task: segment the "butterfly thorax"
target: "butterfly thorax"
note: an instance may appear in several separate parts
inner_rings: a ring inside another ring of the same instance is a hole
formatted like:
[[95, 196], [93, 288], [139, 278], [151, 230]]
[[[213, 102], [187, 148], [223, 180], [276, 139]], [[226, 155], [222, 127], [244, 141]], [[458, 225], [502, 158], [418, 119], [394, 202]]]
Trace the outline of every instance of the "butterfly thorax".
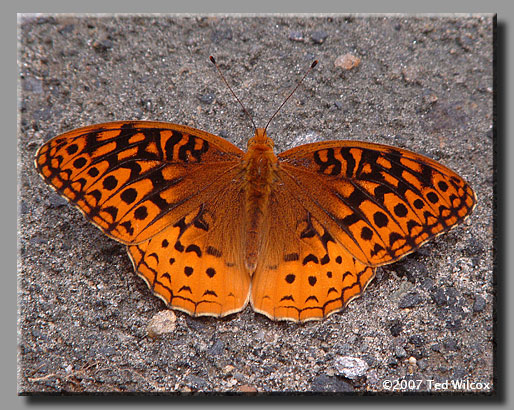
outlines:
[[245, 194], [245, 220], [243, 225], [245, 242], [245, 265], [251, 275], [254, 272], [257, 264], [259, 254], [259, 250], [262, 244], [262, 239], [267, 235], [264, 231], [266, 218], [268, 213], [268, 208], [270, 195], [278, 160], [273, 151], [273, 141], [267, 137], [265, 130], [261, 128], [256, 130], [255, 136], [248, 141], [248, 150], [244, 157], [243, 164], [245, 176], [245, 182], [244, 186]]

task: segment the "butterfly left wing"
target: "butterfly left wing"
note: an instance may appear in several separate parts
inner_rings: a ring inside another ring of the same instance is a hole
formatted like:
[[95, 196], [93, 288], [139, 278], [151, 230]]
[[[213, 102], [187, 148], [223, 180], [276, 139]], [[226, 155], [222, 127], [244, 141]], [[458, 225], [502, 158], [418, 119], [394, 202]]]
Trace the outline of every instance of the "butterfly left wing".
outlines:
[[274, 320], [304, 321], [321, 319], [344, 308], [350, 301], [360, 296], [375, 275], [375, 269], [360, 262], [335, 240], [327, 228], [320, 223], [304, 206], [295, 194], [295, 190], [282, 184], [275, 184], [271, 190], [267, 232], [267, 239], [261, 249], [259, 261], [252, 278], [251, 303], [254, 310]]
[[273, 319], [300, 321], [319, 319], [340, 310], [361, 294], [374, 276], [376, 266], [392, 263], [416, 249], [429, 239], [450, 229], [468, 216], [475, 203], [474, 193], [468, 184], [457, 174], [435, 161], [409, 151], [382, 145], [348, 141], [333, 141], [300, 146], [279, 155], [279, 165], [271, 193], [267, 228], [268, 240], [262, 247], [261, 256], [252, 280], [251, 303], [255, 310]]
[[447, 231], [464, 220], [472, 211], [476, 201], [474, 192], [466, 181], [450, 169], [435, 161], [407, 150], [384, 145], [353, 141], [329, 141], [296, 147], [279, 155], [281, 183], [293, 191], [304, 206], [332, 235], [339, 244], [358, 260], [368, 266], [378, 266], [394, 262], [416, 249], [431, 238]]
[[126, 121], [99, 124], [74, 130], [58, 136], [44, 144], [37, 152], [35, 161], [37, 169], [46, 182], [75, 206], [93, 223], [109, 236], [126, 244], [138, 243], [149, 239], [194, 210], [220, 189], [223, 175], [238, 167], [244, 152], [222, 138], [193, 128], [171, 123], [140, 121]]

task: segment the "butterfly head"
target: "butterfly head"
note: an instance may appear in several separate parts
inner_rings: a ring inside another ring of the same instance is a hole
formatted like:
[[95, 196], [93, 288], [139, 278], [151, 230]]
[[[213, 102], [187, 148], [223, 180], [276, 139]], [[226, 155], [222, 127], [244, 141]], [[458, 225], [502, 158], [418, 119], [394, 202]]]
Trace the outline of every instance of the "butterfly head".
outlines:
[[274, 143], [272, 139], [268, 137], [265, 128], [256, 128], [254, 137], [250, 138], [247, 144], [248, 149], [252, 148], [255, 149], [259, 147], [262, 149], [273, 149]]

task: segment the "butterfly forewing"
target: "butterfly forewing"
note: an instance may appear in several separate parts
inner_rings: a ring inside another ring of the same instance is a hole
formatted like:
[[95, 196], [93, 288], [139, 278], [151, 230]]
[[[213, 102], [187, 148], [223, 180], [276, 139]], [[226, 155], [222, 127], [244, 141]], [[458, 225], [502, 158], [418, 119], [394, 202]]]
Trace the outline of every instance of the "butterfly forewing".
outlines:
[[74, 130], [54, 138], [41, 147], [36, 156], [36, 165], [43, 178], [79, 209], [106, 234], [127, 244], [140, 242], [148, 239], [196, 208], [218, 189], [221, 176], [239, 165], [243, 152], [236, 147], [221, 138], [196, 129], [175, 124], [139, 121], [106, 123]]
[[393, 262], [416, 249], [429, 239], [451, 228], [465, 219], [475, 206], [475, 197], [471, 188], [459, 175], [433, 160], [406, 150], [383, 145], [349, 141], [330, 141], [297, 147], [280, 154], [281, 168], [280, 177], [285, 186], [289, 187], [309, 211], [351, 255], [368, 266], [377, 266]]

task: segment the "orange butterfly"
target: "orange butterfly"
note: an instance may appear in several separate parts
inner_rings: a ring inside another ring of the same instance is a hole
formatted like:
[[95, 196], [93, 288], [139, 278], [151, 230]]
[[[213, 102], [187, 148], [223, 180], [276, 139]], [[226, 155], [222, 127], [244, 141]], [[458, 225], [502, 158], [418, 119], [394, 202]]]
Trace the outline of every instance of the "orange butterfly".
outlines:
[[272, 141], [263, 128], [257, 128], [246, 153], [222, 138], [194, 128], [170, 123], [139, 121], [123, 121], [94, 125], [67, 132], [45, 143], [36, 154], [36, 167], [43, 178], [108, 236], [126, 245], [135, 269], [154, 293], [172, 308], [197, 316], [225, 316], [242, 310], [250, 302], [254, 310], [276, 320], [304, 321], [322, 318], [340, 310], [361, 294], [374, 276], [376, 267], [394, 262], [415, 250], [429, 239], [449, 230], [468, 216], [475, 205], [475, 195], [470, 186], [456, 173], [435, 161], [418, 154], [390, 146], [354, 141], [329, 141], [303, 145], [275, 156]]

